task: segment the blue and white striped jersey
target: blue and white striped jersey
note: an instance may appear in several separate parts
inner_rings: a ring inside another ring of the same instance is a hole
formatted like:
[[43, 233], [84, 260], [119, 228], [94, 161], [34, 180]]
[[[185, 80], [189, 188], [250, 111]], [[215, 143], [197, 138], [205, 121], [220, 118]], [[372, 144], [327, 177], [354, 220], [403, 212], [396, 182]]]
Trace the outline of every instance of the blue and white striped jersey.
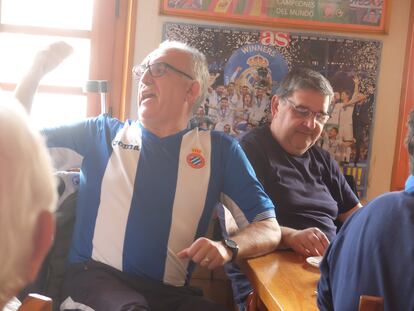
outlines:
[[238, 142], [222, 133], [206, 131], [186, 130], [161, 139], [144, 128], [137, 120], [124, 123], [104, 115], [77, 124], [43, 130], [56, 168], [62, 170], [77, 167], [81, 168], [76, 221], [73, 241], [69, 257], [71, 263], [81, 262], [91, 258], [130, 274], [161, 281], [177, 286], [185, 284], [193, 268], [189, 261], [178, 258], [176, 253], [187, 247], [196, 239], [205, 235], [215, 204], [220, 201], [229, 208], [240, 227], [252, 222], [275, 216], [274, 205], [264, 192]]

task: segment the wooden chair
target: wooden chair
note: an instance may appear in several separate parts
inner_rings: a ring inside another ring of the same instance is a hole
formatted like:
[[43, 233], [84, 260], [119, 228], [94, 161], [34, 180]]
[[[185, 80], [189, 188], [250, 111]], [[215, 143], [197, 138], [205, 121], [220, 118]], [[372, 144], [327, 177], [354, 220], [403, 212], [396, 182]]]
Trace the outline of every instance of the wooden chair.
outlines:
[[257, 311], [257, 295], [254, 289], [248, 296], [246, 299], [246, 304], [245, 302], [246, 307], [246, 311]]
[[383, 311], [384, 309], [384, 300], [382, 297], [363, 295], [361, 295], [360, 298], [359, 307], [358, 311]]
[[37, 294], [29, 294], [24, 300], [18, 311], [52, 311], [52, 299], [48, 297]]

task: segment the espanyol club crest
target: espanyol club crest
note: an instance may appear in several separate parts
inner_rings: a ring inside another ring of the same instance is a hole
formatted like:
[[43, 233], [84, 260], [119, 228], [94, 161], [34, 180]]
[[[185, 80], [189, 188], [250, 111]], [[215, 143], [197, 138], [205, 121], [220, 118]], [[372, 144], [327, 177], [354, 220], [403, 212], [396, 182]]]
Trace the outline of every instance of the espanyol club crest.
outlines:
[[187, 155], [186, 161], [192, 168], [199, 169], [204, 167], [205, 165], [205, 159], [199, 149], [193, 148], [191, 153]]

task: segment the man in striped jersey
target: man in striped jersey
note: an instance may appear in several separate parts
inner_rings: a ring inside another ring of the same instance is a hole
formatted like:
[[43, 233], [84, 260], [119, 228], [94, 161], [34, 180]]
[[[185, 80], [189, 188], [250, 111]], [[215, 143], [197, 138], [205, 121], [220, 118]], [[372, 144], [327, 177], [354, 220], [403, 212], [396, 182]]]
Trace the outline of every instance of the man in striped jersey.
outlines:
[[[104, 115], [75, 124], [43, 130], [56, 167], [61, 170], [76, 167], [81, 169], [76, 221], [69, 259], [70, 265], [64, 281], [62, 310], [224, 310], [203, 297], [187, 284], [196, 263], [213, 270], [232, 260], [260, 255], [275, 249], [280, 241], [280, 229], [275, 218], [274, 205], [264, 192], [239, 144], [223, 133], [186, 129], [192, 111], [204, 100], [208, 85], [208, 70], [205, 58], [199, 51], [178, 42], [164, 42], [133, 70], [138, 79], [138, 106], [139, 120], [122, 122]], [[214, 241], [204, 237], [215, 205], [220, 201], [226, 205], [242, 229], [228, 240]]]

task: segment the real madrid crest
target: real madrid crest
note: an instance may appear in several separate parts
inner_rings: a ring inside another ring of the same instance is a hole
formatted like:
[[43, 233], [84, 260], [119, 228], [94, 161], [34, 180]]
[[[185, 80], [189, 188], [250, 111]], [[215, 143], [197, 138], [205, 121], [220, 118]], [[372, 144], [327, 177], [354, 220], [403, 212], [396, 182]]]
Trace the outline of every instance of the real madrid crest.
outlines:
[[187, 155], [186, 160], [189, 165], [193, 168], [198, 169], [203, 168], [205, 165], [205, 159], [203, 155], [202, 154], [201, 150], [196, 148], [192, 148], [192, 152], [191, 153]]

